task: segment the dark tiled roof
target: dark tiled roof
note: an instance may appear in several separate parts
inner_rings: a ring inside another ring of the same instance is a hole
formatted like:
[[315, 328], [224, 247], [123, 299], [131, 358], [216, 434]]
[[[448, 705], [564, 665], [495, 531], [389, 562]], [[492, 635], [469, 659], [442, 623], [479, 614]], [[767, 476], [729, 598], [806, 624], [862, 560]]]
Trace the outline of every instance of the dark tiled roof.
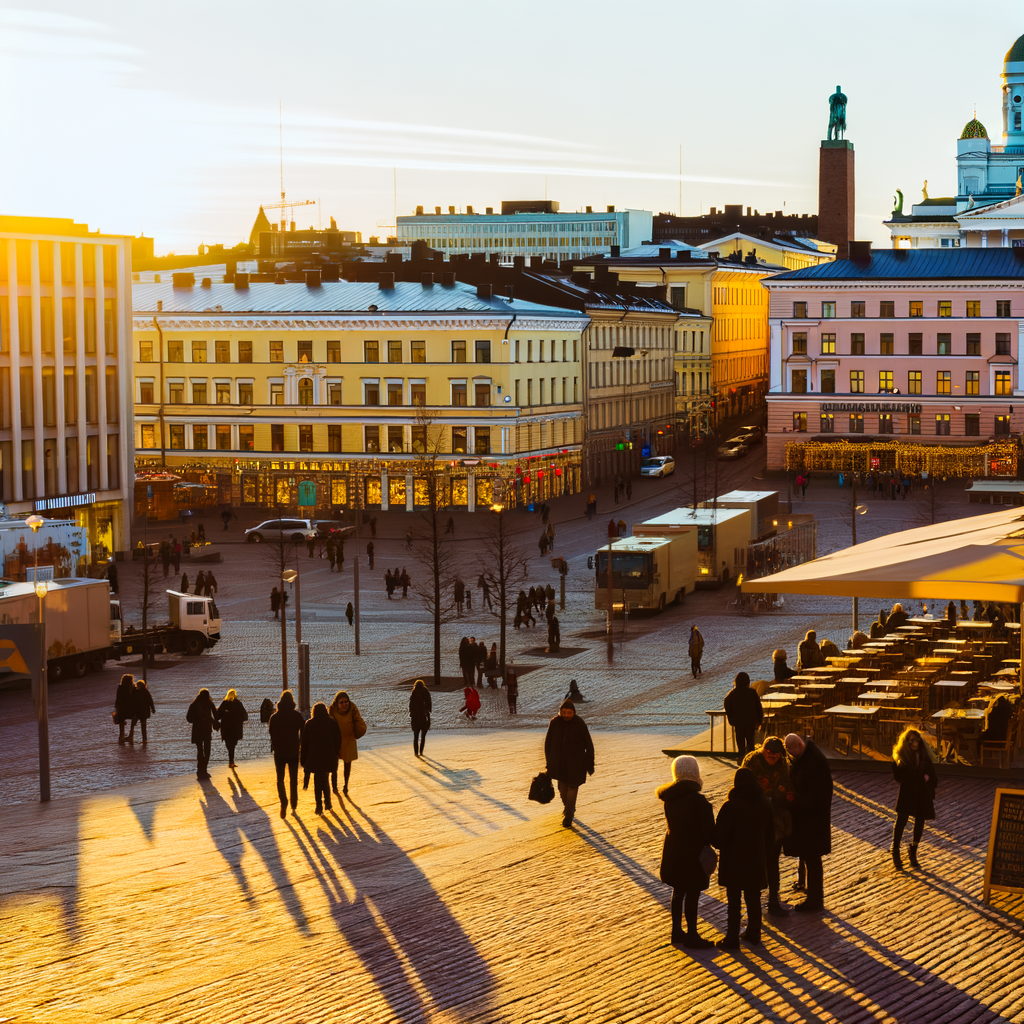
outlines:
[[778, 274], [764, 282], [768, 286], [777, 281], [824, 280], [963, 280], [1024, 279], [1024, 258], [1017, 258], [1016, 253], [1024, 257], [1024, 250], [992, 247], [986, 248], [874, 250], [869, 263], [856, 263], [850, 260], [839, 260]]

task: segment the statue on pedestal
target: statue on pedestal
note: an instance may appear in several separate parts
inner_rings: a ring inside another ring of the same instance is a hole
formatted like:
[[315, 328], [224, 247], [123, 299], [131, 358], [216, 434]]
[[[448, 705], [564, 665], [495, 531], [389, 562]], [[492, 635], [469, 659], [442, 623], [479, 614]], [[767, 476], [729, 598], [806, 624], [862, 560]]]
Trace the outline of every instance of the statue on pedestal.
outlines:
[[846, 128], [846, 116], [847, 96], [841, 92], [841, 86], [837, 85], [835, 92], [829, 99], [830, 113], [827, 140], [839, 140], [844, 137]]

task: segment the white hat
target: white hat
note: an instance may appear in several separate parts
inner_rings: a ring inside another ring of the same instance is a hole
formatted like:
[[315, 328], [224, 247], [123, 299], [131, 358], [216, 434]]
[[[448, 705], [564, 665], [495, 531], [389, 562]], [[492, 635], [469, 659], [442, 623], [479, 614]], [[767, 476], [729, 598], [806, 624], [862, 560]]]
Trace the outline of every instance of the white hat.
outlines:
[[672, 773], [674, 781], [693, 781], [702, 787], [702, 781], [698, 762], [694, 756], [683, 755], [674, 759], [672, 763]]

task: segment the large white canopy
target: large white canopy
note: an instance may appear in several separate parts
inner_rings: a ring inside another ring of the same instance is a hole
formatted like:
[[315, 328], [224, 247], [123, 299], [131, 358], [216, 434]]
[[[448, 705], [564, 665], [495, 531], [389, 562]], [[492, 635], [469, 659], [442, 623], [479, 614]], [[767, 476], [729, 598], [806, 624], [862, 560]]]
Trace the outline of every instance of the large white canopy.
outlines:
[[1024, 508], [1014, 508], [890, 534], [819, 558], [772, 575], [742, 582], [743, 592], [791, 593], [858, 597], [973, 600], [1021, 603], [1024, 599]]

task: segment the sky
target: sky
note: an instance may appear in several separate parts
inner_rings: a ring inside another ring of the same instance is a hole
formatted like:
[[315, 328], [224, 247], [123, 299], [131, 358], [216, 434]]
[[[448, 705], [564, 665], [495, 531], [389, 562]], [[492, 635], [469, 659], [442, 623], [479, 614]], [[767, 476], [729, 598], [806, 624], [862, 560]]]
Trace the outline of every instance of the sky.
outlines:
[[417, 205], [480, 209], [516, 199], [555, 198], [563, 210], [614, 206], [695, 215], [730, 203], [789, 213], [817, 212], [817, 150], [828, 125], [828, 97], [839, 83], [849, 99], [847, 136], [856, 146], [857, 237], [888, 245], [887, 218], [897, 187], [913, 203], [927, 178], [931, 197], [956, 193], [956, 138], [975, 111], [997, 143], [1001, 132], [1000, 73], [1005, 53], [1024, 29], [1021, 4], [992, 0], [965, 31], [963, 5], [946, 2], [827, 4], [797, 0], [719, 4], [682, 0], [627, 4], [605, 0], [476, 0], [268, 3], [261, 0], [130, 0], [0, 0], [0, 214], [70, 217], [107, 232], [152, 235], [158, 253], [192, 253], [200, 243], [246, 241], [259, 205], [279, 201], [279, 104], [283, 129], [284, 183], [288, 198], [318, 201], [294, 213], [299, 228], [335, 220], [339, 227], [383, 236]]

